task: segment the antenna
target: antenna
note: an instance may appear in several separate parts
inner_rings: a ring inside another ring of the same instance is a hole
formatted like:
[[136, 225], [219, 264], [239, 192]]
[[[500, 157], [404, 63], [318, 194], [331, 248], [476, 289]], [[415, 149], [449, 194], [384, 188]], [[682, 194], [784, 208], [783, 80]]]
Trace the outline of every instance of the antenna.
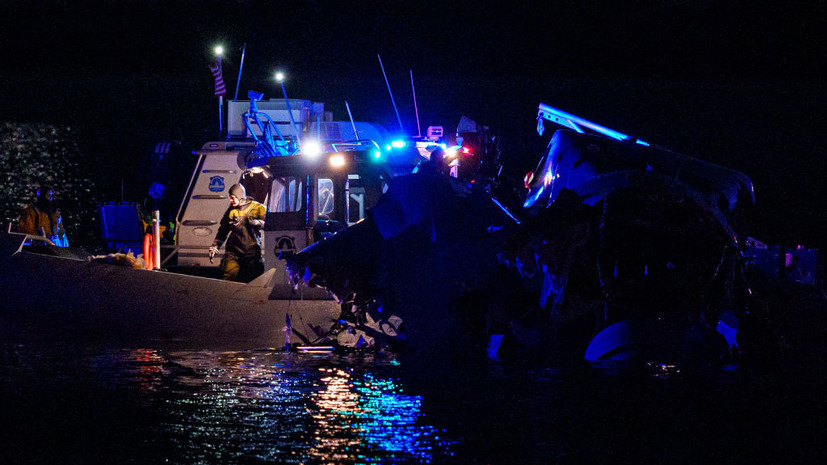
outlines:
[[417, 137], [421, 137], [421, 133], [420, 124], [418, 113], [417, 102], [412, 71], [411, 69], [410, 72], [411, 82], [413, 97], [414, 104], [417, 126]]
[[393, 96], [384, 67], [382, 63], [381, 56], [377, 54], [382, 72], [387, 85], [392, 103], [400, 128], [400, 130], [404, 132], [404, 128], [401, 121], [397, 107], [394, 100]]
[[240, 83], [243, 68], [245, 53], [246, 55], [246, 43], [244, 43], [242, 50], [242, 52], [239, 69], [236, 88], [235, 90], [234, 99], [235, 101], [236, 99], [237, 102]]
[[354, 132], [355, 136], [355, 139], [358, 140], [359, 138], [358, 133], [349, 105], [347, 101], [345, 101], [345, 103], [349, 116]]
[[277, 79], [281, 86], [283, 93], [287, 109], [288, 114], [290, 119], [292, 129], [296, 138], [296, 145], [301, 148], [301, 135], [297, 129], [294, 118], [286, 91], [283, 74], [280, 79], [277, 74]]

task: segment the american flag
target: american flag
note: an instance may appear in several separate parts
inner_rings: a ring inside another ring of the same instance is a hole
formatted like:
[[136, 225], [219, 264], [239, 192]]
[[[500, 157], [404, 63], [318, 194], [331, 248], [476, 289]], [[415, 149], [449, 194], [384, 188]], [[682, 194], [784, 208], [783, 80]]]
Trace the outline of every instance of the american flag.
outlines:
[[222, 75], [222, 68], [220, 59], [210, 65], [210, 69], [215, 79], [215, 96], [222, 96], [226, 95], [226, 90]]

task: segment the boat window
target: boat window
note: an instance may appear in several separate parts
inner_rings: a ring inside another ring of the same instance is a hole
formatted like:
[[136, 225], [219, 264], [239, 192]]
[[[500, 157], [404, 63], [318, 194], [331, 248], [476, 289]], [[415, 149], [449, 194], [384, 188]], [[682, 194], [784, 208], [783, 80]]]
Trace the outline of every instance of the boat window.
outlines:
[[365, 188], [361, 178], [358, 174], [349, 174], [346, 186], [346, 194], [348, 199], [347, 206], [347, 221], [349, 225], [357, 222], [365, 217]]
[[270, 195], [268, 205], [268, 212], [297, 212], [303, 209], [302, 197], [303, 185], [302, 181], [294, 177], [275, 177], [272, 182]]
[[334, 187], [332, 179], [324, 178], [318, 178], [318, 219], [325, 220], [333, 219], [334, 205]]
[[240, 182], [245, 188], [247, 196], [260, 203], [267, 205], [268, 201], [268, 197], [273, 184], [271, 181], [269, 173], [263, 170], [254, 168], [253, 170], [248, 170], [243, 174]]
[[346, 204], [347, 211], [346, 216], [348, 224], [353, 224], [365, 218], [367, 212], [370, 208], [374, 207], [381, 197], [388, 190], [388, 176], [382, 173], [368, 172], [359, 174], [349, 174], [347, 180], [345, 187], [345, 195], [348, 200]]

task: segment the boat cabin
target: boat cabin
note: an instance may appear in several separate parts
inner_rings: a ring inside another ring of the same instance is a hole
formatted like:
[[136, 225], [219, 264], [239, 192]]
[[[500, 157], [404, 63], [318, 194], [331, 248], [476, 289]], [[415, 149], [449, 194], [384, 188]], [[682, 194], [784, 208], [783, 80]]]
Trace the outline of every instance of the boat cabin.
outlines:
[[[221, 217], [229, 206], [229, 188], [235, 183], [242, 183], [249, 197], [265, 205], [268, 211], [264, 231], [264, 251], [265, 269], [285, 267], [278, 257], [285, 252], [296, 252], [364, 218], [369, 208], [376, 204], [393, 176], [411, 172], [421, 157], [415, 144], [388, 146], [383, 140], [356, 139], [357, 134], [384, 137], [381, 127], [365, 123], [322, 121], [319, 103], [289, 103], [301, 109], [294, 112], [292, 121], [287, 122], [288, 116], [277, 112], [287, 107], [283, 103], [267, 115], [258, 109], [263, 106], [252, 99], [249, 111], [240, 116], [247, 122], [245, 132], [236, 125], [229, 125], [231, 136], [228, 140], [207, 142], [197, 153], [198, 161], [176, 219], [176, 267], [218, 267], [219, 257], [210, 263], [208, 251], [216, 235]], [[301, 138], [285, 135], [301, 133]], [[308, 121], [315, 113], [317, 122]]]

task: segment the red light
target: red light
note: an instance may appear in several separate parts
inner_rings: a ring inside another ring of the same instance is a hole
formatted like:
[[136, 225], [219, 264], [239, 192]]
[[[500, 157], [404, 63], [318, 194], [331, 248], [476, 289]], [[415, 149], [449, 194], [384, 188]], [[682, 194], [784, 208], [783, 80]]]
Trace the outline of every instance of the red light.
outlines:
[[524, 177], [524, 185], [526, 189], [530, 189], [532, 181], [533, 181], [534, 174], [531, 170]]
[[461, 151], [464, 156], [471, 156], [472, 154], [471, 148], [463, 146]]

